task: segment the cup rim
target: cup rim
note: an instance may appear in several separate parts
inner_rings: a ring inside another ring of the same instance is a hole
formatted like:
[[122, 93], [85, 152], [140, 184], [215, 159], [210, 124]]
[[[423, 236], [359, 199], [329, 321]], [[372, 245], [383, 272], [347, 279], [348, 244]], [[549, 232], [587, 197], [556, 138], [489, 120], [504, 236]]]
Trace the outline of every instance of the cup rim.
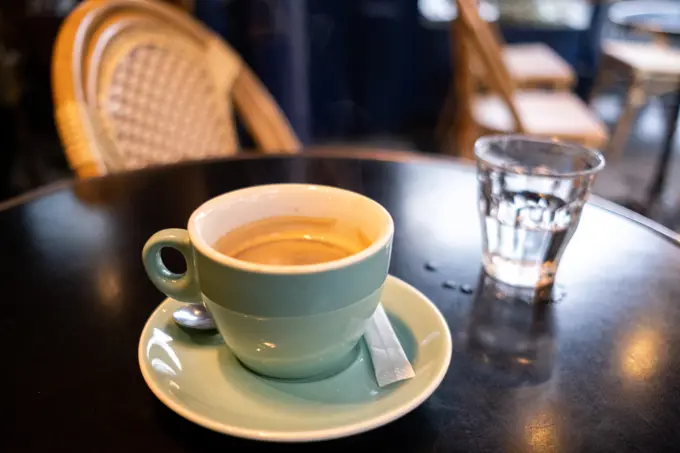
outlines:
[[[188, 222], [188, 231], [192, 246], [205, 256], [218, 263], [252, 273], [282, 275], [295, 275], [320, 273], [344, 268], [362, 261], [374, 255], [388, 244], [394, 234], [394, 222], [388, 211], [380, 204], [374, 200], [362, 194], [348, 190], [330, 186], [313, 184], [283, 183], [277, 184], [258, 185], [235, 190], [215, 197], [205, 202], [192, 213]], [[288, 190], [318, 190], [328, 192], [334, 192], [361, 198], [367, 200], [388, 219], [386, 228], [378, 238], [372, 242], [370, 246], [357, 253], [341, 259], [318, 264], [298, 265], [277, 265], [253, 263], [230, 257], [219, 252], [206, 242], [197, 230], [197, 224], [200, 219], [208, 215], [209, 210], [227, 199], [242, 196], [249, 192], [265, 191], [274, 188], [284, 188]]]
[[[509, 134], [507, 135], [490, 135], [478, 138], [475, 142], [474, 147], [474, 154], [478, 161], [482, 161], [510, 173], [530, 176], [563, 179], [571, 179], [595, 174], [600, 172], [605, 166], [606, 161], [602, 153], [594, 149], [557, 139], [541, 138], [516, 134]], [[491, 159], [487, 156], [483, 155], [489, 144], [496, 142], [509, 142], [512, 141], [523, 141], [534, 144], [554, 145], [558, 145], [574, 153], [578, 152], [594, 160], [597, 164], [587, 170], [567, 172], [551, 171], [541, 171], [539, 172], [524, 168], [520, 169], [508, 165], [498, 159]]]

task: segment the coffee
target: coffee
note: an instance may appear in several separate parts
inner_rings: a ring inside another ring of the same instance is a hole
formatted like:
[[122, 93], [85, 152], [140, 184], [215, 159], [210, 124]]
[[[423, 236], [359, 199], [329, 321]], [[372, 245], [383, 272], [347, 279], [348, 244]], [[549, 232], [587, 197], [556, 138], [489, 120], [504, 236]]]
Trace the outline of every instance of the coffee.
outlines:
[[214, 247], [219, 253], [244, 261], [261, 264], [280, 265], [304, 265], [324, 263], [341, 259], [356, 254], [369, 246], [370, 242], [360, 229], [337, 219], [299, 216], [277, 216], [263, 219], [241, 226], [228, 232], [216, 241]]

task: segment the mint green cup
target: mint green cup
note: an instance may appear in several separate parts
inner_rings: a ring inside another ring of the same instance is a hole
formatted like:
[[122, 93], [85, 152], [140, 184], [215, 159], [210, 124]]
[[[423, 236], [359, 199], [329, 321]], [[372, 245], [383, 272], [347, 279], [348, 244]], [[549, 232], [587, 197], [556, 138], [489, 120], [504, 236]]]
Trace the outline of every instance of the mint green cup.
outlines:
[[[257, 373], [278, 378], [295, 379], [327, 376], [341, 370], [352, 360], [355, 348], [364, 331], [364, 324], [376, 310], [388, 271], [394, 227], [391, 216], [381, 205], [362, 195], [333, 187], [298, 184], [279, 184], [251, 187], [221, 195], [203, 204], [190, 217], [187, 229], [167, 229], [154, 234], [143, 248], [143, 262], [148, 275], [157, 288], [171, 298], [188, 303], [202, 303], [212, 315], [226, 344], [243, 364]], [[340, 260], [312, 265], [288, 266], [257, 264], [236, 259], [217, 252], [213, 246], [219, 238], [232, 229], [268, 217], [292, 215], [342, 219], [346, 223], [358, 227], [371, 242], [369, 247], [356, 254]], [[187, 271], [182, 274], [174, 274], [163, 263], [160, 253], [166, 246], [180, 251], [187, 262]]]

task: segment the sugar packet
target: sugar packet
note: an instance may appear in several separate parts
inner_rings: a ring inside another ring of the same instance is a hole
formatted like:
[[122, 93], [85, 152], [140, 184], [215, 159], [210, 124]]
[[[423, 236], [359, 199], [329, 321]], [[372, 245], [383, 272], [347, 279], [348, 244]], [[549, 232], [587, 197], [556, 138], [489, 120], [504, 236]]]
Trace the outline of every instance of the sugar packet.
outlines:
[[370, 353], [377, 381], [379, 387], [383, 387], [392, 383], [415, 377], [415, 373], [398, 339], [383, 307], [380, 303], [373, 315], [367, 322], [365, 329], [364, 337]]

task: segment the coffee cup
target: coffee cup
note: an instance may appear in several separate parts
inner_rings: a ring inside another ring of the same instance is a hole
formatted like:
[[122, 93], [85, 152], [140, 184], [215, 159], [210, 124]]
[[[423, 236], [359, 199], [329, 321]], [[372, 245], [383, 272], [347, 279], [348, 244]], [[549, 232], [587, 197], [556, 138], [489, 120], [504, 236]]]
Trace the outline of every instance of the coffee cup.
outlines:
[[[187, 229], [167, 229], [154, 234], [144, 246], [143, 260], [148, 276], [158, 289], [169, 297], [183, 302], [203, 304], [211, 314], [227, 346], [246, 367], [262, 375], [286, 379], [322, 377], [338, 372], [350, 362], [364, 331], [364, 324], [376, 310], [388, 271], [394, 227], [392, 218], [380, 204], [360, 194], [333, 187], [299, 184], [276, 184], [241, 189], [211, 199], [194, 211], [189, 220]], [[214, 245], [226, 233], [250, 223], [277, 216], [306, 216], [312, 218], [337, 219], [360, 230], [368, 245], [358, 252], [337, 260], [313, 264], [295, 265], [264, 264], [246, 261], [218, 252]], [[186, 259], [187, 269], [183, 274], [172, 273], [163, 262], [160, 251], [167, 247], [177, 249]]]

